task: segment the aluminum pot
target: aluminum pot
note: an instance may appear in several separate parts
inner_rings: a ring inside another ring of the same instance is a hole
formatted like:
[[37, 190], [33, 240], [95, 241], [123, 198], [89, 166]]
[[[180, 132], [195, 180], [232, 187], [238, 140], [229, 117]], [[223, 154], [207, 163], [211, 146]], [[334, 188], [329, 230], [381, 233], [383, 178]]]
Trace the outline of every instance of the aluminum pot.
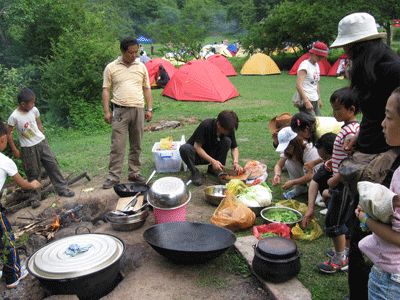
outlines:
[[[111, 292], [121, 279], [120, 270], [120, 261], [125, 251], [125, 246], [122, 240], [112, 235], [106, 234], [93, 234], [79, 234], [72, 236], [63, 238], [46, 245], [38, 250], [30, 256], [27, 263], [27, 267], [30, 274], [38, 278], [43, 287], [53, 294], [75, 294], [81, 299], [98, 299]], [[83, 244], [90, 245], [88, 251], [72, 256], [67, 255], [65, 252], [71, 244]]]
[[206, 202], [207, 202], [217, 207], [224, 198], [226, 189], [225, 185], [211, 185], [213, 186], [209, 186], [204, 189], [205, 197]]
[[147, 200], [151, 206], [161, 209], [167, 209], [174, 208], [178, 207], [186, 202], [189, 198], [189, 192], [187, 189], [186, 185], [180, 178], [174, 177], [164, 177], [155, 181], [152, 185], [150, 189], [147, 194]]
[[280, 237], [270, 237], [259, 241], [256, 247], [254, 245], [254, 250], [255, 254], [252, 263], [253, 271], [258, 275], [267, 281], [278, 283], [286, 281], [296, 276], [300, 271], [301, 266], [300, 263], [300, 256], [295, 243], [288, 239]]

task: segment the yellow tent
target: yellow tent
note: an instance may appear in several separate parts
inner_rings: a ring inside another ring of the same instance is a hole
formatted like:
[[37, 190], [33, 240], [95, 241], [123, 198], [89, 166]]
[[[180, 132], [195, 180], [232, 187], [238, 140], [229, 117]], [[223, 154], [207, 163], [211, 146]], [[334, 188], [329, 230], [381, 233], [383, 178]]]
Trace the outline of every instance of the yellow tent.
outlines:
[[269, 55], [267, 55], [262, 53], [258, 53], [253, 55], [245, 62], [245, 63], [242, 68], [240, 73], [243, 75], [267, 75], [280, 74], [281, 72], [279, 68]]

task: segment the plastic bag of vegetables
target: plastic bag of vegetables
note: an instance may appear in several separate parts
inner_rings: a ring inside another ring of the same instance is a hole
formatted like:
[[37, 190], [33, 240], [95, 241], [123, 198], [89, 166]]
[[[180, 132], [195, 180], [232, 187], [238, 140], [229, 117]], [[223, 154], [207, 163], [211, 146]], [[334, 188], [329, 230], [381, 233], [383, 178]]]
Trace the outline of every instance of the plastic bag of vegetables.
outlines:
[[242, 180], [238, 179], [231, 179], [226, 185], [227, 191], [236, 195], [240, 194], [243, 190], [247, 188], [247, 186]]
[[299, 240], [304, 240], [311, 241], [316, 239], [320, 237], [323, 233], [322, 229], [314, 217], [310, 222], [308, 226], [306, 228], [302, 229], [299, 224], [296, 224], [291, 230], [292, 235], [294, 239]]
[[243, 229], [249, 228], [254, 224], [256, 216], [255, 216], [254, 212], [244, 205], [236, 200], [234, 194], [231, 192], [227, 191], [226, 196], [214, 212], [211, 218], [211, 223], [215, 225], [227, 228], [233, 231]]
[[268, 206], [271, 204], [272, 200], [272, 193], [269, 187], [268, 186], [260, 185], [255, 185], [253, 186], [247, 187], [241, 191], [237, 197], [238, 201], [239, 201], [249, 207], [263, 207]]
[[253, 235], [258, 239], [262, 239], [271, 236], [279, 236], [290, 239], [290, 234], [291, 230], [289, 226], [285, 224], [279, 223], [271, 223], [269, 224], [265, 224], [257, 226], [253, 226]]

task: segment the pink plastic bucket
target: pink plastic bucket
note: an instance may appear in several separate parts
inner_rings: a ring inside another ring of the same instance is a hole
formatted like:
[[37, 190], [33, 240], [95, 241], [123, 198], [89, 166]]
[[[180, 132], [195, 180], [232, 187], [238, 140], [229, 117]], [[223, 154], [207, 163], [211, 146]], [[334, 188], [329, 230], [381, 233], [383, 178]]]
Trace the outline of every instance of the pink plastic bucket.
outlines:
[[154, 217], [157, 224], [169, 222], [175, 222], [186, 221], [186, 204], [182, 206], [175, 209], [163, 210], [164, 209], [153, 208]]

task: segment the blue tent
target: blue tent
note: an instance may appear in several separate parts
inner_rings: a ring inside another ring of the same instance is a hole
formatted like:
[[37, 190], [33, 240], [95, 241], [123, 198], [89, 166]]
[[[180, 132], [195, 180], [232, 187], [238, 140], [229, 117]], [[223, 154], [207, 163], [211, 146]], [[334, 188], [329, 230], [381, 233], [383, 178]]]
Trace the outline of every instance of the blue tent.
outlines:
[[144, 37], [146, 36], [140, 35], [141, 36], [137, 37], [137, 41], [142, 44], [151, 44], [153, 43], [152, 39], [148, 38]]
[[234, 53], [236, 53], [238, 50], [237, 46], [234, 44], [230, 44], [227, 48], [228, 50]]

